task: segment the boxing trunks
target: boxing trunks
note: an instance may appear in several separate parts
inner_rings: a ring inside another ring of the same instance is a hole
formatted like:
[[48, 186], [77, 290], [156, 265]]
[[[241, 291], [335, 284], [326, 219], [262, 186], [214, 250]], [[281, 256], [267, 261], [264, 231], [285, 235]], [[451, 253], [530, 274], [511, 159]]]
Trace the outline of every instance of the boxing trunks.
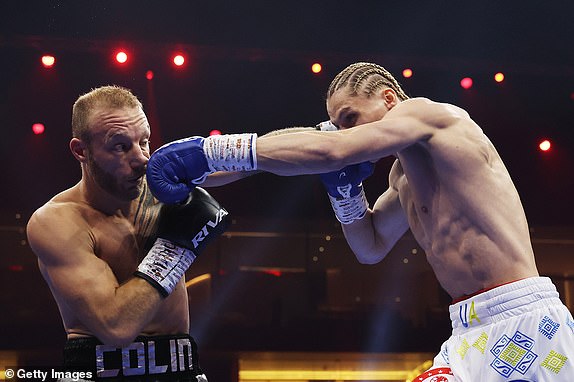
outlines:
[[145, 382], [167, 381], [176, 382], [198, 382], [207, 381], [200, 368], [197, 347], [192, 337], [188, 335], [167, 335], [163, 336], [139, 336], [132, 343], [121, 348], [109, 345], [105, 345], [93, 337], [71, 339], [66, 342], [64, 349], [64, 370], [70, 371], [89, 372], [93, 377], [89, 380], [112, 382], [122, 381]]
[[572, 315], [559, 298], [559, 294], [549, 278], [545, 277], [535, 277], [521, 280], [497, 287], [455, 303], [449, 307], [453, 330], [450, 338], [442, 344], [441, 351], [434, 359], [433, 367], [412, 381], [423, 382], [433, 381], [480, 382], [500, 382], [504, 381], [527, 382], [572, 382], [574, 378], [574, 321]]

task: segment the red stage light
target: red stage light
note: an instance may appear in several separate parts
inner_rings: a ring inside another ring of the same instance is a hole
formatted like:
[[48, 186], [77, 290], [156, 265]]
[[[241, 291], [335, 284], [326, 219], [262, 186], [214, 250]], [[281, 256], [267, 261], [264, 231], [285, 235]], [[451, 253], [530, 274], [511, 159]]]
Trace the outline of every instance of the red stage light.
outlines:
[[282, 276], [282, 274], [281, 270], [277, 269], [264, 269], [262, 272], [266, 274], [272, 275], [273, 276], [278, 277]]
[[152, 80], [154, 76], [154, 75], [153, 71], [149, 70], [146, 73], [146, 79], [148, 80]]
[[211, 130], [211, 132], [209, 134], [210, 136], [215, 135], [220, 135], [222, 134], [220, 130], [214, 129], [215, 130]]
[[32, 126], [32, 132], [33, 130], [34, 134], [39, 135], [45, 132], [45, 127], [43, 124], [39, 123], [34, 123]]
[[118, 63], [123, 64], [127, 62], [128, 58], [128, 56], [126, 52], [124, 51], [118, 51], [115, 56], [115, 58]]
[[180, 67], [181, 66], [185, 63], [185, 58], [182, 54], [178, 54], [173, 57], [173, 62], [176, 66]]
[[408, 78], [412, 77], [413, 73], [412, 69], [408, 68], [404, 69], [402, 73], [403, 75], [403, 77]]
[[50, 55], [44, 55], [41, 57], [41, 61], [44, 67], [49, 68], [53, 67], [55, 63], [55, 57]]
[[543, 140], [539, 143], [539, 149], [543, 152], [549, 152], [552, 146], [551, 142], [547, 139]]
[[322, 67], [321, 64], [317, 63], [314, 63], [311, 68], [312, 72], [316, 74], [320, 73], [322, 71]]
[[472, 78], [468, 77], [464, 77], [460, 82], [460, 86], [465, 89], [469, 89], [472, 87], [473, 83], [473, 82]]
[[498, 83], [500, 83], [504, 81], [505, 77], [503, 73], [499, 72], [494, 75], [494, 80]]

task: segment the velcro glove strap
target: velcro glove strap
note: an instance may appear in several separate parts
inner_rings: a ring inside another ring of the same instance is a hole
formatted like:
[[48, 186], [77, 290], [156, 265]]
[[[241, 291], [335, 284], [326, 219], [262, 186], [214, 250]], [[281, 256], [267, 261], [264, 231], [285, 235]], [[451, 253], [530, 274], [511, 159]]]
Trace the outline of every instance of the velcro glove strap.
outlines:
[[343, 224], [350, 224], [357, 220], [362, 219], [365, 215], [368, 209], [368, 204], [362, 184], [358, 184], [359, 191], [356, 195], [347, 197], [339, 198], [333, 196], [329, 194], [329, 198], [337, 220]]
[[257, 169], [256, 142], [257, 138], [257, 134], [251, 133], [243, 134], [213, 135], [205, 139], [203, 143], [203, 150], [206, 156], [211, 171], [249, 171]]
[[144, 279], [157, 289], [164, 298], [172, 293], [177, 284], [191, 264], [195, 261], [196, 256], [191, 250], [178, 246], [170, 241], [161, 238], [157, 238], [153, 246], [146, 256], [139, 265], [134, 275]]

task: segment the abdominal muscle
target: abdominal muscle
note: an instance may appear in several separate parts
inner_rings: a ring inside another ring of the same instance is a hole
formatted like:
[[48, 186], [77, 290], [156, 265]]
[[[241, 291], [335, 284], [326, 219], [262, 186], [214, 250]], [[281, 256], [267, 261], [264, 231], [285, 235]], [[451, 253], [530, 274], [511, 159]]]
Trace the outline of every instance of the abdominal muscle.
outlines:
[[506, 193], [495, 190], [514, 190], [514, 185], [502, 174], [497, 180], [490, 173], [487, 177], [477, 177], [484, 183], [467, 186], [456, 186], [451, 177], [447, 179], [421, 180], [418, 176], [414, 182], [408, 182], [405, 175], [395, 178], [395, 184], [412, 233], [425, 252], [428, 261], [441, 285], [452, 298], [456, 298], [520, 279], [538, 275], [526, 220], [518, 196], [511, 191]]
[[[524, 278], [538, 275], [531, 254], [513, 251], [502, 251], [498, 245], [485, 235], [471, 228], [452, 232], [447, 236], [434, 238], [430, 247], [424, 249], [428, 261], [441, 285], [453, 299], [473, 294], [480, 290], [490, 288]], [[415, 238], [421, 234], [414, 233]]]
[[[457, 212], [461, 210], [442, 203], [432, 203], [438, 210], [429, 209], [426, 217], [417, 212], [416, 203], [407, 197], [411, 193], [401, 193], [401, 202], [405, 206], [412, 233], [425, 252], [428, 261], [441, 285], [451, 297], [456, 298], [520, 279], [538, 275], [528, 234], [524, 232], [521, 225], [514, 221], [512, 225], [505, 225], [504, 214], [494, 217], [494, 232], [486, 233], [475, 219], [485, 219], [484, 216], [473, 216], [471, 211]], [[495, 214], [501, 211], [495, 211], [491, 208], [486, 207], [480, 212], [486, 214]], [[520, 215], [513, 217], [519, 221]]]

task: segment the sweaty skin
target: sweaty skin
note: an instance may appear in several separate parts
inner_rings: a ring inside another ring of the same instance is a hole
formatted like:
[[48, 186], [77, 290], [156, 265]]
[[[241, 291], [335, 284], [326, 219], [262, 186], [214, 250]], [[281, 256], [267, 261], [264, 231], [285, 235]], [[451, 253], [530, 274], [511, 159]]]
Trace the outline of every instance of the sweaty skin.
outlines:
[[75, 138], [69, 143], [73, 154], [82, 166], [82, 179], [74, 186], [58, 194], [35, 212], [28, 223], [27, 231], [30, 244], [37, 256], [41, 272], [51, 289], [59, 308], [68, 338], [94, 336], [107, 344], [122, 346], [132, 341], [138, 335], [180, 334], [189, 332], [188, 296], [182, 279], [174, 292], [165, 299], [147, 281], [131, 276], [146, 253], [146, 242], [154, 230], [160, 206], [147, 189], [144, 176], [149, 154], [149, 125], [142, 108], [123, 108], [119, 109], [97, 109], [91, 114], [92, 140], [89, 151], [85, 143]]
[[519, 196], [510, 176], [494, 146], [467, 112], [453, 105], [417, 98], [400, 101], [392, 89], [387, 88], [372, 96], [348, 96], [344, 89], [338, 90], [327, 100], [327, 109], [331, 120], [341, 130], [330, 132], [311, 131], [291, 134], [287, 137], [265, 136], [257, 140], [258, 169], [282, 175], [320, 173], [337, 170], [347, 165], [392, 156], [396, 158], [389, 175], [389, 188], [379, 197], [363, 219], [342, 226], [345, 237], [360, 262], [372, 264], [381, 261], [409, 228], [422, 248], [442, 287], [455, 299], [481, 290], [526, 277], [538, 276], [526, 218]]

